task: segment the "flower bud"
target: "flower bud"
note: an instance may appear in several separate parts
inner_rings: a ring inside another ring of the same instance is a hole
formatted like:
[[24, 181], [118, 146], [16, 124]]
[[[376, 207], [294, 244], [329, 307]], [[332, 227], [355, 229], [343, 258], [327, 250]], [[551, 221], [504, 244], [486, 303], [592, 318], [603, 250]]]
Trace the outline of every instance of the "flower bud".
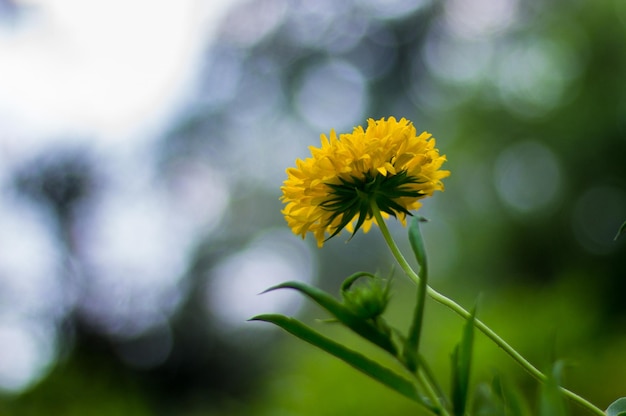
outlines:
[[373, 319], [381, 315], [385, 310], [389, 301], [389, 282], [378, 278], [370, 278], [360, 284], [353, 285], [342, 292], [346, 306], [354, 313], [358, 316], [365, 319]]

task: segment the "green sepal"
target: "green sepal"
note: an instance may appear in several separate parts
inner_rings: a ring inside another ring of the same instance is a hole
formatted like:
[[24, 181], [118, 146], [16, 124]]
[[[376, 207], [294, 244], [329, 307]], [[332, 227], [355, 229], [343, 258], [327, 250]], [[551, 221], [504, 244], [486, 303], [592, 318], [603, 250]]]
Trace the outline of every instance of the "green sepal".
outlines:
[[460, 343], [455, 347], [451, 357], [452, 363], [451, 392], [453, 415], [458, 416], [463, 416], [467, 408], [471, 366], [471, 360], [473, 352], [475, 309], [474, 309], [464, 325], [462, 337]]
[[304, 294], [313, 300], [343, 324], [359, 335], [395, 356], [397, 355], [397, 350], [391, 339], [391, 334], [383, 331], [377, 327], [371, 322], [358, 316], [343, 304], [327, 293], [319, 289], [300, 282], [289, 281], [267, 289], [264, 293], [275, 290], [287, 288], [296, 290]]
[[371, 206], [374, 201], [381, 211], [395, 217], [399, 214], [412, 215], [404, 206], [396, 201], [401, 198], [419, 198], [423, 196], [420, 190], [411, 189], [411, 185], [420, 183], [418, 179], [408, 175], [408, 171], [402, 171], [394, 175], [382, 175], [378, 173], [365, 173], [363, 179], [352, 175], [349, 179], [339, 176], [338, 180], [342, 183], [325, 183], [330, 189], [330, 198], [320, 204], [322, 208], [332, 213], [328, 220], [328, 225], [341, 215], [341, 221], [334, 231], [327, 239], [334, 237], [357, 217], [357, 221], [353, 231], [353, 237], [366, 220], [373, 217]]
[[295, 319], [281, 315], [275, 314], [258, 315], [250, 320], [269, 322], [276, 325], [293, 335], [326, 352], [338, 358], [360, 371], [406, 397], [423, 405], [432, 411], [435, 409], [418, 394], [414, 384], [396, 373], [359, 353], [344, 346], [326, 337]]
[[342, 294], [346, 293], [355, 282], [363, 277], [374, 279], [378, 279], [377, 275], [367, 272], [357, 272], [347, 277], [342, 283], [340, 290]]
[[626, 414], [626, 397], [621, 397], [623, 398], [618, 399], [609, 406], [606, 411], [607, 416], [625, 416]]

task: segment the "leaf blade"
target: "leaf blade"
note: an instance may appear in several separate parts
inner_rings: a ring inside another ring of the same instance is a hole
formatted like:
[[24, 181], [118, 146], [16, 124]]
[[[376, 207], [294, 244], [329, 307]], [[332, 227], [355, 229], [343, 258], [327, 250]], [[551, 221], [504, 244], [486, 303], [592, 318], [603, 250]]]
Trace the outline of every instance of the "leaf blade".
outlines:
[[622, 416], [626, 415], [626, 397], [621, 397], [623, 398], [618, 399], [609, 406], [606, 411], [607, 416]]
[[521, 391], [509, 382], [500, 376], [496, 376], [493, 381], [492, 385], [492, 389], [497, 397], [501, 400], [503, 407], [503, 412], [509, 416], [527, 416], [531, 414], [528, 404], [527, 404]]
[[275, 290], [288, 288], [296, 290], [304, 294], [313, 300], [332, 315], [340, 322], [359, 335], [395, 356], [397, 355], [397, 350], [389, 335], [382, 332], [372, 324], [355, 314], [343, 304], [327, 293], [317, 288], [305, 284], [301, 282], [289, 281], [267, 289], [264, 293]]
[[614, 241], [617, 241], [621, 236], [621, 235], [626, 233], [626, 221], [624, 221], [624, 222], [619, 229], [615, 237], [614, 236]]
[[405, 350], [405, 359], [408, 367], [414, 371], [418, 370], [418, 359], [422, 326], [424, 314], [426, 293], [428, 289], [428, 267], [426, 254], [420, 228], [418, 223], [426, 220], [421, 217], [414, 217], [409, 226], [408, 236], [412, 250], [421, 269], [419, 278], [416, 302]]
[[428, 221], [422, 217], [414, 217], [409, 226], [408, 234], [410, 245], [418, 263], [422, 269], [426, 264], [426, 252], [424, 244], [419, 225], [418, 223]]
[[409, 381], [396, 373], [359, 353], [344, 346], [328, 338], [305, 325], [296, 319], [276, 314], [267, 314], [254, 317], [251, 320], [268, 322], [278, 326], [289, 333], [322, 350], [330, 354], [402, 395], [431, 409], [433, 408], [420, 397], [414, 385]]
[[566, 416], [568, 412], [565, 402], [561, 393], [560, 384], [565, 364], [561, 361], [558, 361], [554, 363], [552, 370], [548, 374], [547, 380], [543, 383], [541, 393], [539, 406], [539, 416]]
[[471, 370], [471, 360], [473, 352], [475, 309], [474, 309], [464, 325], [462, 337], [460, 342], [455, 348], [452, 354], [452, 379], [451, 377], [452, 388], [451, 396], [453, 408], [453, 414], [456, 416], [464, 416], [467, 407], [469, 394], [469, 386]]

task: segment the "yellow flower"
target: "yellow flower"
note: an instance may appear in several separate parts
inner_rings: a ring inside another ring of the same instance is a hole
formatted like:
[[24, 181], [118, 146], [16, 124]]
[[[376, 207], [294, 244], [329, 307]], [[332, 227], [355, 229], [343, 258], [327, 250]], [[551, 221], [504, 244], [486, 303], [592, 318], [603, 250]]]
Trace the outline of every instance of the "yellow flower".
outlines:
[[406, 216], [421, 206], [420, 199], [432, 195], [434, 191], [445, 189], [441, 180], [449, 175], [449, 171], [439, 170], [446, 159], [435, 147], [435, 140], [429, 133], [423, 132], [418, 136], [412, 123], [404, 118], [398, 121], [393, 117], [377, 120], [369, 119], [365, 130], [360, 126], [354, 128], [352, 133], [338, 136], [332, 129], [329, 137], [322, 133], [320, 148], [310, 147], [312, 157], [296, 160], [296, 167], [287, 168], [287, 178], [281, 188], [283, 194], [281, 199], [286, 205], [282, 211], [292, 232], [304, 238], [307, 232], [313, 232], [319, 247], [328, 239], [336, 235], [345, 227], [354, 233], [361, 227], [367, 232], [374, 221], [372, 205], [376, 205], [381, 212], [398, 218], [405, 225]]

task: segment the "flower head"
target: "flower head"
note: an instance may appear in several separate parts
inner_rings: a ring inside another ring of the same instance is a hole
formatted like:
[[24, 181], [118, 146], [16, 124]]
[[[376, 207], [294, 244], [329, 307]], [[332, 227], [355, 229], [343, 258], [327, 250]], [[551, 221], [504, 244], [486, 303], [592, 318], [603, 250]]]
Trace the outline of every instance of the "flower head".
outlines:
[[432, 195], [434, 191], [445, 189], [441, 180], [449, 175], [449, 171], [439, 170], [446, 159], [435, 147], [435, 141], [429, 133], [423, 132], [418, 136], [412, 123], [404, 118], [398, 121], [393, 117], [377, 120], [369, 119], [366, 129], [358, 125], [351, 133], [338, 136], [332, 129], [329, 137], [321, 134], [321, 148], [310, 147], [312, 157], [296, 160], [296, 167], [287, 168], [287, 177], [281, 189], [283, 193], [281, 199], [286, 205], [282, 212], [294, 233], [304, 237], [308, 231], [313, 233], [320, 247], [327, 240], [346, 228], [354, 233], [361, 227], [367, 233], [374, 221], [373, 204], [385, 214], [397, 217], [404, 225], [407, 215], [421, 206], [420, 199]]

